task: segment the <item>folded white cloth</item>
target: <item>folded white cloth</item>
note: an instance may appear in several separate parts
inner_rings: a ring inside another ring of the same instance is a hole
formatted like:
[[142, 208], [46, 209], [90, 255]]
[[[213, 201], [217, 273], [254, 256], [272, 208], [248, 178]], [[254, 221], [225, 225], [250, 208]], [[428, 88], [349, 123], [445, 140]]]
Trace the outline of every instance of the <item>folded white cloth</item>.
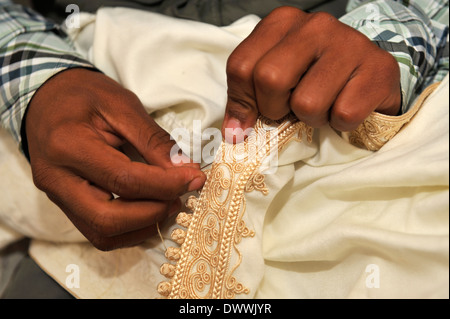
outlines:
[[18, 150], [17, 145], [8, 132], [0, 128], [0, 238], [0, 249], [17, 240], [26, 236], [32, 238], [37, 238], [52, 241], [70, 242], [85, 241], [85, 239], [58, 207], [48, 200], [46, 195], [38, 190], [35, 186], [32, 179], [30, 166], [25, 157]]
[[[277, 173], [264, 176], [269, 195], [256, 191], [246, 193], [245, 223], [256, 235], [241, 240], [242, 260], [235, 273], [236, 280], [249, 289], [248, 293], [238, 294], [238, 298], [448, 298], [449, 192], [449, 162], [448, 77], [427, 100], [412, 121], [376, 153], [352, 146], [331, 128], [316, 129], [311, 144], [293, 142], [281, 153]], [[151, 114], [169, 132], [175, 128], [184, 128], [192, 132], [192, 120], [201, 120], [203, 128], [220, 126], [226, 99], [226, 59], [235, 46], [250, 32], [258, 21], [256, 16], [248, 16], [227, 27], [222, 28], [191, 21], [178, 20], [156, 14], [121, 8], [109, 9], [85, 17], [84, 27], [71, 33], [79, 48], [101, 69], [137, 94]], [[2, 169], [2, 185], [0, 202], [9, 204], [8, 216], [0, 212], [2, 220], [15, 231], [33, 237], [30, 253], [40, 266], [78, 298], [158, 298], [157, 284], [165, 279], [159, 272], [160, 265], [167, 261], [164, 255], [165, 246], [174, 246], [169, 233], [177, 226], [172, 222], [161, 227], [164, 244], [158, 236], [141, 246], [109, 252], [100, 252], [76, 236], [66, 236], [53, 229], [66, 229], [63, 233], [76, 234], [66, 223], [64, 216], [33, 188], [31, 179], [22, 162], [22, 178], [18, 184], [11, 184], [18, 172]], [[73, 274], [67, 271], [68, 264], [79, 268], [79, 286], [66, 281]], [[0, 167], [14, 167], [19, 154], [6, 157], [1, 153]], [[24, 218], [38, 229], [24, 228], [18, 221]], [[39, 197], [38, 201], [20, 206], [21, 199]]]

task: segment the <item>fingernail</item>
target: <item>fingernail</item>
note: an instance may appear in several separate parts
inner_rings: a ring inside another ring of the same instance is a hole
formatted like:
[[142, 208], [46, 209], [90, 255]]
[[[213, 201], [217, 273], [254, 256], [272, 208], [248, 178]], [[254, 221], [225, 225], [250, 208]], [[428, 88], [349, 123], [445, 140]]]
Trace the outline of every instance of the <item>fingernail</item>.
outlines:
[[224, 138], [227, 143], [238, 143], [242, 142], [245, 138], [245, 133], [242, 127], [242, 122], [235, 118], [230, 118], [226, 121], [225, 126], [225, 134]]
[[189, 157], [184, 154], [176, 154], [171, 157], [171, 161], [174, 166], [182, 166], [189, 163], [192, 163], [192, 161]]
[[205, 181], [205, 178], [203, 177], [196, 177], [189, 183], [188, 188], [188, 192], [200, 189], [203, 185]]

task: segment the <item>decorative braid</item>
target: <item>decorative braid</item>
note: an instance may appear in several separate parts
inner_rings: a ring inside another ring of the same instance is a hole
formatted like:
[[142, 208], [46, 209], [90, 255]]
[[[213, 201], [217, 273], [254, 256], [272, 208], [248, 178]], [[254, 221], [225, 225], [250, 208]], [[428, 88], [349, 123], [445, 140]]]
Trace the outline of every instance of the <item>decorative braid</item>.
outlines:
[[[247, 160], [243, 164], [237, 162], [234, 152], [238, 152], [236, 146], [222, 143], [220, 151], [207, 175], [208, 177], [198, 199], [192, 195], [186, 202], [186, 207], [192, 210], [192, 214], [181, 212], [176, 219], [177, 224], [187, 229], [174, 229], [171, 235], [173, 241], [179, 244], [181, 248], [169, 247], [165, 254], [168, 260], [177, 264], [166, 263], [161, 266], [161, 274], [170, 279], [170, 282], [163, 282], [158, 285], [158, 291], [163, 297], [174, 298], [233, 298], [236, 294], [249, 293], [249, 289], [237, 281], [233, 274], [241, 262], [242, 257], [237, 247], [242, 238], [254, 236], [254, 231], [247, 228], [243, 219], [245, 211], [245, 193], [256, 189], [264, 195], [269, 194], [264, 182], [264, 176], [257, 171], [265, 158], [277, 147], [278, 151], [292, 139], [302, 139], [302, 131], [306, 132], [308, 141], [311, 141], [312, 130], [291, 115], [282, 121], [277, 121], [278, 127], [277, 135], [273, 135], [265, 126], [269, 125], [274, 126], [274, 122], [260, 117], [255, 127], [255, 137], [260, 138], [254, 145], [245, 144], [247, 150], [252, 146], [257, 146], [257, 152], [251, 156], [247, 154]], [[234, 265], [230, 265], [234, 252], [238, 258]]]

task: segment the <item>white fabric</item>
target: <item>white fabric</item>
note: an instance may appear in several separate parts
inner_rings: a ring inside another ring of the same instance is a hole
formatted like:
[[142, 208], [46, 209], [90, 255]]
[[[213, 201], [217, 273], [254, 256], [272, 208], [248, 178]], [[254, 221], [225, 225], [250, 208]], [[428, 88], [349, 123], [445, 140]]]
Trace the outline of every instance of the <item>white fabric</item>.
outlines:
[[86, 241], [81, 234], [72, 224], [66, 216], [61, 212], [57, 206], [50, 202], [45, 194], [37, 190], [32, 180], [30, 166], [26, 159], [19, 151], [16, 143], [9, 134], [4, 129], [0, 128], [0, 249], [15, 241], [25, 236], [33, 238], [39, 238], [44, 240], [68, 242], [79, 241]]
[[[246, 224], [257, 232], [255, 238], [244, 238], [239, 247], [244, 250], [242, 263], [236, 272], [237, 280], [250, 288], [250, 294], [237, 297], [246, 298], [448, 298], [449, 193], [448, 77], [427, 100], [412, 122], [379, 151], [375, 153], [359, 149], [349, 144], [330, 128], [315, 130], [313, 144], [293, 143], [280, 155], [280, 166], [275, 174], [266, 175], [266, 183], [270, 192], [267, 197], [256, 191], [247, 194]], [[96, 16], [85, 16], [86, 26], [72, 34], [80, 47], [98, 67], [136, 93], [150, 112], [167, 131], [180, 126], [192, 130], [193, 119], [201, 119], [203, 128], [214, 126], [219, 127], [226, 99], [225, 65], [228, 54], [254, 27], [259, 18], [248, 16], [228, 27], [222, 28], [191, 21], [178, 20], [150, 13], [118, 8], [100, 10]], [[73, 294], [80, 298], [157, 298], [156, 285], [165, 278], [159, 274], [159, 267], [164, 261], [164, 246], [157, 236], [142, 246], [110, 252], [99, 252], [87, 243], [77, 243], [76, 231], [68, 226], [62, 213], [56, 210], [48, 200], [34, 188], [25, 164], [20, 162], [20, 155], [3, 148], [1, 154], [0, 217], [13, 231], [35, 238], [29, 252], [41, 266]], [[80, 270], [80, 288], [66, 286], [68, 264], [76, 264]], [[265, 264], [253, 262], [251, 247], [259, 247]], [[169, 223], [161, 229], [166, 239], [174, 225]], [[22, 226], [23, 219], [36, 228]], [[165, 240], [166, 247], [175, 245], [169, 240]], [[65, 229], [64, 234], [54, 229]], [[2, 144], [8, 138], [2, 135]]]

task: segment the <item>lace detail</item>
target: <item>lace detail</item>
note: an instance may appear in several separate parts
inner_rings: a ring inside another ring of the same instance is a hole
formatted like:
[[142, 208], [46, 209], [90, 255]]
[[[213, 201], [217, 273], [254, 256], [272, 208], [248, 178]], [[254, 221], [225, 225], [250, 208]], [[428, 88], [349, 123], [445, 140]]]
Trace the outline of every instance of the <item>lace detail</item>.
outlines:
[[375, 112], [374, 112], [355, 130], [349, 133], [343, 133], [343, 137], [347, 139], [353, 145], [373, 151], [377, 151], [397, 134], [414, 116], [420, 108], [428, 96], [439, 86], [440, 82], [431, 85], [426, 89], [422, 93], [412, 108], [405, 114], [398, 116], [390, 116]]
[[269, 191], [265, 183], [265, 177], [260, 171], [262, 167], [267, 167], [267, 161], [272, 160], [285, 145], [293, 139], [300, 140], [306, 135], [306, 139], [311, 142], [313, 130], [290, 115], [282, 120], [274, 122], [261, 117], [257, 121], [254, 132], [245, 142], [234, 145], [223, 142], [211, 168], [207, 173], [208, 178], [198, 198], [193, 196], [188, 199], [186, 205], [193, 213], [180, 213], [176, 220], [179, 225], [187, 229], [175, 229], [172, 234], [172, 239], [181, 245], [181, 248], [169, 247], [166, 252], [166, 257], [177, 264], [170, 263], [162, 265], [161, 274], [171, 279], [170, 282], [163, 282], [158, 285], [158, 291], [162, 296], [170, 298], [187, 298], [230, 299], [239, 294], [248, 294], [250, 290], [233, 275], [244, 257], [237, 247], [244, 239], [254, 237], [255, 231], [248, 228], [243, 218], [246, 208], [245, 193], [256, 190], [267, 196]]

